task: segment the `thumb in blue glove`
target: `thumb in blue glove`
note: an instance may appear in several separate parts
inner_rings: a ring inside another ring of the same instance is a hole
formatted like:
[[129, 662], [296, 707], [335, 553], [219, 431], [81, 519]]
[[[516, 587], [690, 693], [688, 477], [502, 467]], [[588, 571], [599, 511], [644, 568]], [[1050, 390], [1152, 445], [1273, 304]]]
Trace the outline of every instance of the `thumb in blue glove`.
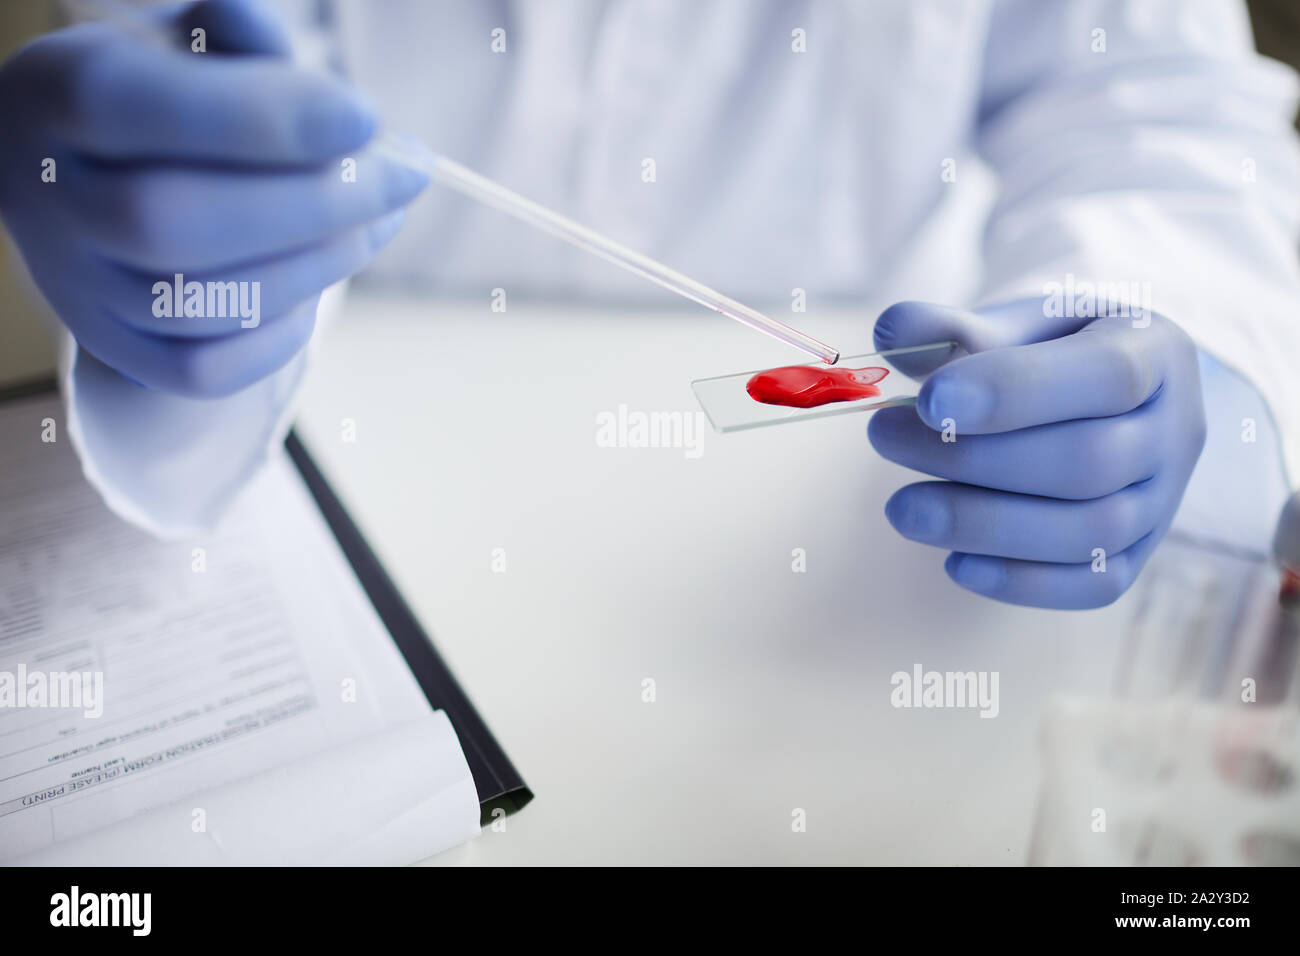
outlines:
[[1170, 525], [1206, 438], [1195, 345], [1178, 326], [1157, 314], [1143, 318], [1047, 316], [1041, 298], [971, 312], [917, 302], [894, 304], [877, 319], [874, 339], [881, 350], [954, 339], [969, 353], [937, 368], [904, 368], [910, 374], [927, 375], [915, 407], [886, 408], [874, 414], [867, 429], [871, 443], [886, 459], [946, 480], [907, 484], [886, 505], [887, 519], [904, 537], [951, 551], [944, 566], [954, 582], [976, 593], [1013, 604], [1060, 609], [1096, 608], [1111, 603], [1127, 590]]

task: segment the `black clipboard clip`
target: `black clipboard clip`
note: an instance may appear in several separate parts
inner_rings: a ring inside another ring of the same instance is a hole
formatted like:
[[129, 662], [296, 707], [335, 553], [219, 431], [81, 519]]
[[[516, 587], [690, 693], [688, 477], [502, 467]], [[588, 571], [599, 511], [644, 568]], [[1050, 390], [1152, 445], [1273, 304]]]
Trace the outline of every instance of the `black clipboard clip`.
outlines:
[[285, 440], [285, 447], [368, 597], [419, 684], [431, 706], [446, 713], [458, 737], [477, 790], [481, 808], [480, 825], [485, 826], [504, 815], [516, 813], [533, 799], [533, 795], [450, 671], [352, 519], [296, 434], [291, 431]]

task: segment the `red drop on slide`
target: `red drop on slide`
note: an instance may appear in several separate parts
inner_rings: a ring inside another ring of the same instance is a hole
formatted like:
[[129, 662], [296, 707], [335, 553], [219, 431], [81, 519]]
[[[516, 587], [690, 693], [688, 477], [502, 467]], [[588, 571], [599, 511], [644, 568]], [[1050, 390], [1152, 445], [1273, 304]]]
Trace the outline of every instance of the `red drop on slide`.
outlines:
[[859, 369], [837, 368], [824, 368], [802, 365], [767, 370], [754, 375], [747, 383], [746, 390], [753, 399], [761, 403], [801, 408], [811, 408], [830, 403], [853, 401], [880, 395], [880, 389], [874, 385], [890, 373], [888, 369], [877, 367]]

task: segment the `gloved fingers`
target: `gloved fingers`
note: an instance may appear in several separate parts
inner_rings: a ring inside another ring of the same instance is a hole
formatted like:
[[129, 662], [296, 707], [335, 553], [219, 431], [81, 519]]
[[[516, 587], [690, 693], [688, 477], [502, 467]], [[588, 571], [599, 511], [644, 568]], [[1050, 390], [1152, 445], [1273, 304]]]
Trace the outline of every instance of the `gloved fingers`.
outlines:
[[319, 296], [294, 308], [290, 314], [222, 337], [208, 339], [176, 338], [148, 335], [101, 316], [77, 313], [65, 319], [78, 343], [99, 360], [137, 383], [160, 391], [195, 398], [221, 398], [239, 391], [279, 370], [305, 346], [313, 332]]
[[150, 168], [87, 165], [67, 180], [71, 205], [61, 210], [74, 234], [84, 235], [105, 257], [145, 272], [159, 272], [161, 279], [176, 273], [215, 270], [233, 263], [284, 253], [359, 226], [406, 205], [427, 185], [428, 175], [368, 150], [356, 157], [355, 180], [342, 176], [339, 168], [332, 165], [310, 170], [280, 171], [215, 170], [167, 166]]
[[1041, 341], [1072, 333], [1087, 323], [1087, 318], [1044, 317], [1041, 298], [1015, 302], [973, 311], [925, 302], [907, 301], [894, 304], [880, 314], [873, 329], [874, 344], [878, 350], [897, 349], [943, 341], [955, 341], [961, 348], [947, 355], [896, 356], [890, 360], [903, 373], [915, 378], [924, 378], [940, 366], [966, 353], [972, 354], [995, 348]]
[[1275, 527], [1272, 552], [1275, 558], [1284, 566], [1293, 570], [1300, 570], [1300, 490], [1293, 493], [1284, 506]]
[[61, 143], [77, 152], [102, 159], [130, 160], [176, 159], [226, 164], [279, 165], [315, 164], [361, 148], [377, 127], [374, 112], [357, 90], [336, 77], [304, 70], [286, 59], [194, 52], [155, 45], [105, 23], [89, 23], [51, 34], [29, 45], [9, 66], [15, 89], [26, 89], [32, 99], [27, 111], [33, 122], [48, 122]]
[[926, 481], [904, 486], [889, 499], [884, 510], [892, 526], [906, 538], [946, 550], [1040, 562], [1092, 562], [1099, 547], [1106, 554], [1119, 554], [1152, 531], [1164, 517], [1156, 478], [1100, 498], [1075, 501], [1004, 492], [954, 482]]
[[937, 477], [1003, 491], [1068, 499], [1099, 498], [1156, 475], [1161, 466], [1165, 437], [1161, 428], [1163, 405], [1159, 398], [1128, 415], [1105, 419], [1084, 419], [996, 434], [955, 436], [956, 441], [944, 442], [944, 432], [936, 432], [921, 421], [914, 408], [905, 405], [879, 410], [871, 416], [867, 434], [875, 450], [890, 461]]
[[1118, 554], [1109, 554], [1085, 563], [1053, 563], [1019, 560], [958, 552], [951, 553], [945, 561], [945, 569], [955, 583], [980, 595], [1011, 604], [1052, 609], [1075, 610], [1098, 608], [1114, 602], [1132, 585], [1163, 534], [1163, 528], [1158, 528]]
[[284, 27], [264, 4], [253, 0], [193, 0], [180, 6], [179, 14], [176, 18], [179, 26], [179, 41], [187, 45], [191, 44], [194, 28], [205, 30], [206, 49], [210, 53], [235, 53], [287, 57], [292, 53], [291, 39]]
[[[242, 330], [252, 300], [267, 322], [288, 314], [299, 304], [320, 294], [324, 289], [360, 270], [398, 232], [406, 211], [401, 209], [317, 244], [273, 258], [257, 260], [214, 271], [184, 275], [178, 305], [173, 275], [147, 274], [91, 256], [90, 281], [78, 285], [79, 308], [93, 309], [99, 301], [119, 323], [146, 333], [180, 338], [224, 336]], [[192, 292], [201, 292], [200, 305], [186, 314]]]
[[1162, 388], [1172, 365], [1183, 354], [1190, 368], [1195, 369], [1194, 349], [1177, 341], [1181, 333], [1171, 324], [1155, 316], [1147, 327], [1136, 328], [1129, 319], [1111, 318], [1096, 320], [1075, 334], [1039, 343], [990, 350], [958, 359], [927, 378], [918, 395], [917, 408], [921, 419], [933, 429], [950, 419], [959, 434], [970, 435], [1005, 432], [1056, 422], [1121, 415], [1142, 405]]

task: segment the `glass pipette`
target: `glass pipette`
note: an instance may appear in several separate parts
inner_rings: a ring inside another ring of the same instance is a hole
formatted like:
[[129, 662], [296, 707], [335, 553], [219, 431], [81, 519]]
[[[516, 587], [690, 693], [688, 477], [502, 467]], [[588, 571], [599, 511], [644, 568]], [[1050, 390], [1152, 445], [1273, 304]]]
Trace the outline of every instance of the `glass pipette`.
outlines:
[[829, 365], [835, 365], [840, 355], [838, 350], [712, 289], [671, 268], [511, 190], [443, 156], [434, 153], [417, 143], [386, 132], [375, 139], [376, 148], [389, 157], [426, 172], [435, 182], [510, 215], [693, 301], [797, 348]]
[[[839, 351], [718, 292], [579, 223], [525, 197], [429, 149], [417, 141], [386, 131], [375, 137], [374, 146], [386, 156], [427, 173], [437, 183], [508, 214], [693, 301], [799, 349], [831, 366], [839, 360]], [[109, 21], [151, 42], [168, 45], [170, 38], [157, 20], [148, 20], [119, 0], [71, 0], [73, 7]]]

